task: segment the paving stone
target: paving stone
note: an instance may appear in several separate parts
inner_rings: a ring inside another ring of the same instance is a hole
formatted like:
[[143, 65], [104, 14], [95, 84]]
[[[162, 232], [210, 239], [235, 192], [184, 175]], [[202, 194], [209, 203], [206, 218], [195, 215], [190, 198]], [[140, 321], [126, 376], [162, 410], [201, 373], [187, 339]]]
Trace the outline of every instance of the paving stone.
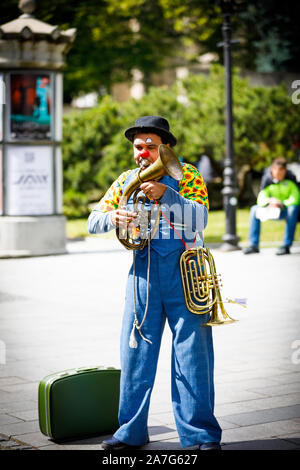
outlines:
[[233, 444], [227, 444], [222, 446], [222, 450], [253, 450], [299, 450], [299, 446], [291, 442], [286, 441], [282, 439], [275, 438], [273, 439], [269, 439], [253, 440], [242, 442], [237, 442]]
[[13, 384], [0, 387], [2, 388], [0, 389], [10, 393], [19, 393], [23, 395], [23, 392], [27, 392], [37, 394], [38, 388], [38, 383], [26, 383], [22, 382], [22, 383]]
[[14, 438], [22, 440], [26, 440], [26, 443], [31, 446], [36, 447], [44, 446], [53, 444], [53, 440], [52, 442], [47, 436], [43, 435], [40, 431], [35, 431], [37, 432], [28, 432], [24, 435], [25, 434], [15, 434]]
[[295, 432], [290, 434], [284, 434], [277, 437], [281, 438], [279, 439], [286, 440], [293, 443], [298, 445], [300, 448], [300, 433]]
[[39, 426], [38, 421], [30, 421], [26, 422], [21, 422], [9, 424], [1, 426], [1, 432], [6, 435], [9, 436], [23, 435], [29, 433], [39, 430]]
[[299, 432], [300, 428], [300, 424], [296, 423], [292, 420], [284, 420], [275, 422], [266, 423], [249, 426], [244, 426], [237, 428], [233, 429], [225, 430], [222, 435], [222, 442], [226, 443], [242, 441], [246, 441], [265, 438], [271, 438], [288, 433]]
[[35, 408], [30, 410], [24, 411], [9, 412], [10, 416], [15, 417], [21, 420], [26, 421], [31, 421], [38, 420], [39, 416], [38, 415], [38, 409], [36, 405]]
[[152, 440], [158, 435], [174, 433], [174, 432], [177, 433], [176, 428], [174, 428], [167, 426], [160, 425], [156, 426], [150, 426], [148, 427], [149, 433], [149, 437], [150, 435]]
[[[0, 338], [7, 346], [7, 364], [0, 366], [0, 414], [27, 421], [1, 425], [1, 432], [16, 436], [29, 445], [43, 449], [100, 449], [101, 439], [85, 439], [62, 444], [55, 443], [40, 433], [37, 419], [37, 386], [41, 378], [51, 373], [74, 367], [96, 364], [119, 366], [119, 340], [127, 274], [133, 255], [120, 247], [118, 242], [106, 244], [103, 240], [98, 240], [86, 241], [80, 245], [72, 244], [72, 254], [68, 255], [9, 260], [2, 260], [0, 265], [1, 291], [5, 293], [7, 301], [1, 303]], [[278, 449], [299, 448], [299, 419], [293, 418], [300, 403], [299, 384], [300, 366], [292, 363], [292, 341], [299, 339], [300, 323], [299, 309], [300, 291], [296, 287], [300, 245], [293, 247], [293, 254], [288, 257], [276, 257], [272, 249], [264, 249], [256, 259], [244, 257], [241, 252], [227, 253], [213, 250], [217, 268], [229, 295], [248, 297], [248, 308], [233, 311], [240, 322], [213, 330], [215, 350], [216, 414], [223, 427], [224, 446], [242, 449], [278, 445]], [[171, 335], [167, 324], [161, 348], [156, 380], [151, 400], [149, 426], [153, 440], [147, 448], [160, 449], [180, 449], [170, 398], [170, 373]], [[118, 294], [112, 295], [111, 288], [114, 284], [118, 286]], [[265, 278], [273, 280], [266, 285]], [[100, 290], [102, 303], [98, 304]], [[278, 275], [289, 272], [292, 276]], [[230, 423], [229, 416], [236, 421]], [[49, 290], [49, 274], [51, 285]]]
[[[293, 373], [276, 376], [272, 377], [272, 380], [278, 383], [283, 384], [287, 384], [291, 383], [300, 382], [300, 372], [293, 372]], [[300, 391], [300, 387], [299, 385], [299, 389]]]
[[167, 403], [157, 401], [156, 404], [153, 400], [151, 403], [149, 412], [153, 413], [154, 408], [155, 410], [155, 412], [158, 413], [166, 412], [171, 413], [172, 411], [172, 406], [171, 402], [167, 402]]
[[166, 412], [168, 413], [162, 412], [154, 412], [149, 416], [151, 416], [156, 420], [167, 425], [171, 425], [169, 424], [175, 425], [175, 420], [173, 412]]
[[1, 390], [5, 390], [3, 387], [9, 386], [26, 382], [26, 380], [22, 378], [18, 377], [13, 377], [0, 377], [0, 388]]
[[155, 415], [149, 415], [148, 418], [148, 425], [149, 427], [154, 426], [161, 426], [162, 424], [166, 424], [166, 422], [164, 421], [162, 421], [156, 418]]
[[101, 435], [103, 436], [98, 436], [86, 439], [76, 440], [68, 442], [63, 443], [59, 443], [48, 440], [48, 444], [39, 446], [37, 447], [41, 450], [97, 450], [101, 450], [101, 443], [102, 441], [111, 437], [111, 435]]
[[3, 403], [0, 408], [1, 412], [5, 412], [9, 414], [11, 413], [13, 414], [16, 412], [32, 410], [36, 410], [37, 406], [36, 401], [29, 400], [25, 401], [21, 400], [23, 401], [14, 401]]
[[[47, 445], [45, 446], [41, 446], [37, 448], [40, 450], [47, 450], [45, 451], [53, 450], [57, 451], [58, 450], [62, 450], [60, 451], [66, 450], [64, 446], [52, 443], [52, 444]], [[84, 446], [83, 446], [79, 448], [81, 449], [79, 450], [84, 450]]]
[[170, 451], [175, 450], [182, 450], [180, 443], [178, 438], [172, 438], [172, 439], [156, 441], [154, 442], [149, 441], [151, 442], [144, 448], [146, 451], [162, 450], [166, 450]]
[[229, 389], [225, 388], [222, 385], [222, 388], [217, 386], [215, 388], [215, 393], [216, 401], [220, 404], [227, 403], [242, 402], [240, 401], [252, 400], [262, 398], [262, 393], [260, 393], [249, 391], [233, 389], [233, 388]]
[[225, 417], [229, 415], [234, 414], [242, 413], [250, 411], [256, 411], [274, 408], [285, 406], [289, 406], [296, 405], [300, 404], [300, 393], [293, 393], [291, 394], [272, 397], [268, 397], [234, 403], [217, 404], [215, 408], [215, 412], [218, 417]]
[[7, 449], [14, 449], [20, 447], [20, 446], [21, 445], [14, 441], [8, 440], [0, 443], [0, 449], [4, 450]]
[[220, 426], [223, 431], [227, 429], [231, 429], [239, 427], [240, 426], [232, 422], [226, 420], [222, 418], [218, 418], [216, 415], [216, 417]]
[[9, 401], [11, 397], [11, 395], [7, 392], [1, 391], [0, 389], [0, 407], [2, 402], [3, 403], [4, 403]]
[[297, 383], [287, 383], [289, 384], [278, 385], [270, 386], [272, 387], [257, 388], [250, 390], [252, 391], [259, 394], [269, 396], [273, 396], [284, 395], [295, 392], [299, 392], [299, 384]]
[[22, 422], [22, 420], [17, 418], [18, 417], [11, 416], [7, 414], [1, 413], [0, 416], [0, 426], [2, 426], [8, 424]]
[[220, 379], [215, 380], [215, 384], [225, 385], [230, 387], [231, 386], [237, 389], [242, 389], [246, 390], [254, 387], [258, 387], [260, 388], [268, 386], [273, 386], [279, 383], [271, 377], [266, 379], [267, 378], [259, 378], [255, 377], [251, 378], [243, 378], [243, 374], [237, 373], [233, 374], [223, 374]]
[[24, 401], [33, 401], [37, 394], [35, 393], [26, 391], [22, 392], [22, 396], [21, 394], [17, 392], [11, 393], [13, 392], [8, 392], [0, 391], [0, 407], [2, 408], [7, 406], [7, 404], [15, 402], [20, 402], [20, 395]]
[[11, 438], [7, 439], [0, 439], [0, 450], [37, 450], [34, 447], [21, 441], [17, 439]]
[[295, 406], [273, 408], [267, 410], [253, 411], [250, 413], [243, 413], [232, 415], [226, 415], [226, 421], [236, 424], [240, 426], [248, 426], [253, 424], [257, 424], [269, 422], [280, 421], [280, 420], [296, 418], [300, 417], [300, 405], [293, 405]]
[[178, 434], [176, 430], [168, 432], [169, 433], [164, 432], [160, 434], [157, 434], [151, 435], [151, 441], [153, 442], [157, 441], [173, 439], [174, 438], [178, 438]]

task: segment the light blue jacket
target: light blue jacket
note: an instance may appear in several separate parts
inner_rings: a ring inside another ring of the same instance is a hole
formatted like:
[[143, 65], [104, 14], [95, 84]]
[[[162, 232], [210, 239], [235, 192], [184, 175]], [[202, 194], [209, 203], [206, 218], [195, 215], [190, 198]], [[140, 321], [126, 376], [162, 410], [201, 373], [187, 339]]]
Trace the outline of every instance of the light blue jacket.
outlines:
[[[203, 231], [207, 225], [208, 215], [208, 210], [204, 205], [192, 200], [185, 198], [178, 193], [179, 187], [179, 182], [169, 176], [165, 176], [159, 181], [167, 186], [164, 194], [160, 200], [162, 212], [172, 224], [188, 246], [192, 246], [196, 233], [197, 237], [194, 246], [203, 246]], [[166, 255], [177, 249], [185, 248], [182, 241], [167, 221], [165, 217], [161, 216], [158, 230], [151, 242], [151, 247], [162, 256]], [[94, 234], [107, 232], [116, 228], [111, 219], [111, 212], [103, 212], [96, 208], [91, 213], [88, 219], [87, 226], [89, 233]], [[129, 174], [123, 186], [123, 192], [138, 170], [138, 168]], [[127, 204], [128, 210], [133, 210], [132, 194]], [[147, 198], [145, 206], [150, 211], [151, 202]], [[140, 256], [147, 252], [146, 249], [139, 251]], [[155, 210], [153, 216], [155, 218]]]

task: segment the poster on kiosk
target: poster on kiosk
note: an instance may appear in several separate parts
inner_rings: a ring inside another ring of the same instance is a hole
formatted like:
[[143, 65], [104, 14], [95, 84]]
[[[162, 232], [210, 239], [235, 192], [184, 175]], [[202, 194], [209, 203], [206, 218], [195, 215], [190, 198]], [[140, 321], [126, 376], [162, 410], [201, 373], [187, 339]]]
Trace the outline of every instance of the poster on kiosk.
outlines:
[[51, 73], [14, 72], [10, 74], [9, 87], [9, 110], [7, 123], [8, 135], [8, 140], [15, 143], [6, 146], [5, 170], [6, 191], [5, 206], [5, 214], [14, 216], [47, 215], [53, 214], [54, 210], [53, 163], [53, 148], [50, 144], [52, 123], [51, 82], [52, 77]]
[[51, 77], [49, 73], [10, 73], [10, 120], [9, 124], [10, 134], [10, 140], [51, 140]]
[[49, 215], [53, 214], [53, 203], [54, 199], [53, 192], [53, 179], [52, 148], [49, 146], [14, 146], [7, 146], [6, 175], [7, 188], [6, 197], [6, 215]]

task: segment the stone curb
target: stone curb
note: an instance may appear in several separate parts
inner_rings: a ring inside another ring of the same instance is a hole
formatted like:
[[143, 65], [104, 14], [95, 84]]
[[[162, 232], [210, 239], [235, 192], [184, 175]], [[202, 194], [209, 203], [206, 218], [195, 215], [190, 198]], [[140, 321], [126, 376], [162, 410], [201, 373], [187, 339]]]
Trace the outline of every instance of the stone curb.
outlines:
[[26, 443], [5, 435], [4, 434], [0, 434], [0, 450], [38, 450], [37, 448], [32, 446], [32, 445]]

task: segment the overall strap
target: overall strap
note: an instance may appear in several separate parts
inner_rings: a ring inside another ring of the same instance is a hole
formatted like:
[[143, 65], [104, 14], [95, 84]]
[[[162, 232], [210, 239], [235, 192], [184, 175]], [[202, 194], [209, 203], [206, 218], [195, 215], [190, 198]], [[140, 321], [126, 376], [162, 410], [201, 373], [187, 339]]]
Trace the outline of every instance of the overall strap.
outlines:
[[[160, 210], [162, 215], [180, 239], [184, 245], [186, 249], [187, 250], [188, 250], [192, 249], [196, 241], [197, 233], [197, 231], [196, 231], [192, 247], [188, 247], [188, 246], [181, 236], [170, 221], [169, 220], [163, 212], [164, 211]], [[157, 205], [158, 205], [157, 201], [154, 201], [156, 206]]]

